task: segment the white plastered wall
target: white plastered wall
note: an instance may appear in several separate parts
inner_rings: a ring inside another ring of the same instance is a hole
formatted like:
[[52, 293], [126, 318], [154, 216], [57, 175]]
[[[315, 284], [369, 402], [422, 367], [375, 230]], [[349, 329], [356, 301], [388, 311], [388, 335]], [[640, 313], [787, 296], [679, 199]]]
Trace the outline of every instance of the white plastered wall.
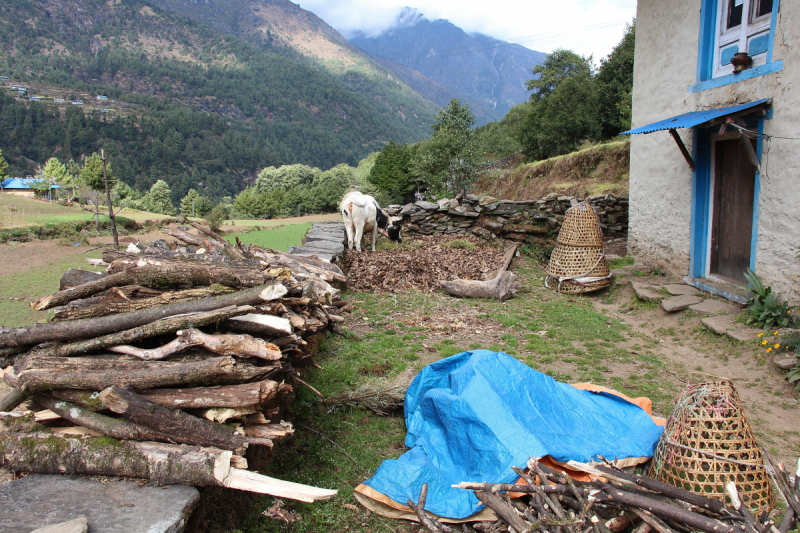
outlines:
[[[636, 27], [633, 106], [633, 128], [692, 111], [748, 102], [763, 98], [773, 98], [773, 118], [765, 121], [765, 133], [777, 136], [762, 156], [762, 167], [756, 259], [756, 271], [765, 281], [792, 301], [800, 301], [800, 262], [796, 257], [800, 247], [800, 69], [800, 0], [781, 0], [772, 60], [783, 60], [783, 71], [695, 93], [688, 93], [688, 87], [696, 82], [701, 0], [639, 0]], [[629, 245], [634, 255], [667, 268], [672, 274], [687, 275], [689, 266], [691, 197], [692, 171], [667, 131], [632, 136], [631, 151]], [[679, 133], [690, 151], [692, 146], [692, 130], [680, 129]]]

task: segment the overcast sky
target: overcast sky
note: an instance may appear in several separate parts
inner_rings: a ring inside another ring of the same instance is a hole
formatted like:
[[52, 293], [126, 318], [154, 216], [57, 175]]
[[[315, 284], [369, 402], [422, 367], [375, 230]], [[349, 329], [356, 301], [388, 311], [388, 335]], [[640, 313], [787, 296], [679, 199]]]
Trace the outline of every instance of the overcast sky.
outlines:
[[557, 48], [570, 49], [582, 55], [593, 55], [595, 62], [608, 55], [623, 36], [625, 25], [634, 19], [636, 11], [636, 0], [486, 0], [480, 2], [459, 0], [428, 0], [423, 4], [415, 4], [410, 0], [295, 0], [302, 8], [314, 13], [348, 38], [353, 31], [360, 30], [371, 35], [377, 35], [391, 26], [404, 6], [415, 8], [429, 20], [445, 19], [469, 33], [479, 32], [501, 40], [518, 43], [528, 48], [547, 53]]

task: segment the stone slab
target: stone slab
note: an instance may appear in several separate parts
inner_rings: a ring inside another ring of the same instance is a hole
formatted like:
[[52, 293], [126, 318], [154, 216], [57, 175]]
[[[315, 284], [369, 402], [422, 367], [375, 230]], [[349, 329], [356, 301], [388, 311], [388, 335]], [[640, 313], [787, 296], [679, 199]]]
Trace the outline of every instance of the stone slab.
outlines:
[[691, 286], [683, 284], [668, 284], [663, 287], [668, 291], [670, 295], [676, 296], [685, 295], [700, 295], [699, 291], [695, 288]]
[[670, 313], [685, 310], [690, 306], [701, 302], [703, 300], [699, 297], [690, 295], [683, 295], [669, 298], [661, 301], [661, 305], [664, 310]]
[[32, 531], [31, 533], [88, 533], [88, 522], [87, 518], [82, 516], [73, 520], [47, 526]]
[[335, 235], [326, 233], [318, 232], [308, 232], [304, 237], [304, 241], [314, 241], [321, 240], [338, 243], [342, 243], [345, 239], [344, 235]]
[[327, 262], [332, 263], [336, 260], [337, 256], [333, 254], [328, 254], [320, 252], [308, 253], [309, 252], [300, 253], [296, 253], [288, 252], [297, 256], [302, 257], [306, 257], [310, 258], [315, 257], [323, 261]]
[[706, 300], [702, 302], [691, 306], [688, 308], [696, 313], [701, 315], [724, 314], [730, 314], [736, 312], [737, 309], [733, 306], [716, 300]]
[[324, 252], [331, 253], [340, 254], [344, 252], [345, 246], [343, 243], [323, 240], [315, 240], [307, 243], [304, 247], [310, 248], [314, 248]]
[[75, 476], [40, 475], [35, 474], [0, 485], [0, 531], [7, 533], [28, 533], [36, 529], [86, 516], [90, 533], [178, 533], [183, 531], [187, 517], [199, 499], [199, 491], [193, 487], [174, 485], [163, 487], [141, 487], [135, 481], [120, 481], [105, 483]]
[[755, 339], [757, 334], [754, 329], [741, 328], [729, 330], [726, 332], [727, 336], [739, 341], [745, 342], [749, 342]]
[[798, 359], [797, 355], [790, 355], [782, 354], [774, 357], [773, 362], [781, 369], [785, 370], [789, 370], [793, 368], [797, 365]]
[[657, 302], [661, 300], [665, 297], [662, 293], [656, 291], [650, 286], [644, 283], [640, 282], [632, 281], [631, 284], [637, 297], [641, 300]]
[[[293, 254], [304, 256], [318, 255], [321, 257], [325, 256], [326, 257], [334, 258], [339, 255], [330, 250], [326, 250], [314, 247], [306, 246], [290, 246], [288, 252], [288, 253]], [[325, 259], [328, 260], [333, 260], [331, 259]]]
[[737, 324], [733, 321], [733, 317], [730, 315], [716, 315], [718, 316], [713, 316], [701, 318], [701, 323], [716, 334], [721, 335], [725, 334], [730, 329], [736, 328]]

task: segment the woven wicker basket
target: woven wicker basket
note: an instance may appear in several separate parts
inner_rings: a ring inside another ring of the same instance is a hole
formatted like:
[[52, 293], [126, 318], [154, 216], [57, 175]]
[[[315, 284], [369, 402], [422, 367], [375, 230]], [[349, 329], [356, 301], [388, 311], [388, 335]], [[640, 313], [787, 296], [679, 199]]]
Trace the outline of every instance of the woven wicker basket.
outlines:
[[[548, 277], [547, 284], [559, 292], [566, 293], [583, 293], [602, 289], [610, 284], [609, 268], [601, 247], [578, 247], [558, 243], [553, 250], [547, 270]], [[588, 278], [598, 277], [603, 279], [585, 282], [577, 280], [570, 280], [564, 281], [559, 284], [558, 280], [571, 277]]]
[[651, 477], [695, 493], [710, 497], [726, 498], [724, 486], [728, 481], [734, 481], [742, 500], [754, 513], [773, 509], [775, 501], [764, 465], [763, 458], [743, 411], [739, 397], [730, 381], [724, 380], [693, 385], [680, 396], [656, 450], [649, 473]]
[[572, 207], [566, 211], [564, 220], [557, 239], [557, 243], [568, 245], [582, 247], [602, 247], [604, 243], [598, 215], [588, 203], [581, 203]]

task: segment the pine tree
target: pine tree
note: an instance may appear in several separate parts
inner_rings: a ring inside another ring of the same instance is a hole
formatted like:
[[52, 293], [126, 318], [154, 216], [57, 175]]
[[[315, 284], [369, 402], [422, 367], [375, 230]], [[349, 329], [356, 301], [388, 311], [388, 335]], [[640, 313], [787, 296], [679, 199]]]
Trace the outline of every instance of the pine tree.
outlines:
[[0, 150], [0, 181], [2, 181], [9, 176], [8, 169], [8, 164], [4, 157], [3, 158], [2, 150]]
[[196, 216], [196, 206], [194, 205], [200, 196], [193, 188], [190, 188], [180, 203], [180, 213], [184, 216]]
[[155, 212], [163, 214], [172, 215], [175, 211], [170, 199], [171, 191], [167, 183], [162, 180], [158, 180], [151, 188], [145, 199], [147, 205], [150, 209], [151, 212]]

